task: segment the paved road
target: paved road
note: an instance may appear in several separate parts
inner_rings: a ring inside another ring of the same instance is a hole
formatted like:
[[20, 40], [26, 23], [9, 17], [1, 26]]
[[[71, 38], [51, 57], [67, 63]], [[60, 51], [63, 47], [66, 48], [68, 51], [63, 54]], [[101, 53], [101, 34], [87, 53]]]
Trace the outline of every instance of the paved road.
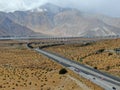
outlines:
[[88, 67], [73, 61], [60, 56], [47, 51], [41, 50], [38, 48], [34, 49], [34, 50], [46, 56], [59, 63], [72, 70], [76, 73], [77, 73], [85, 78], [89, 79], [90, 80], [94, 83], [95, 83], [100, 86], [104, 88], [106, 90], [120, 90], [120, 78], [115, 77], [101, 72], [92, 68]]

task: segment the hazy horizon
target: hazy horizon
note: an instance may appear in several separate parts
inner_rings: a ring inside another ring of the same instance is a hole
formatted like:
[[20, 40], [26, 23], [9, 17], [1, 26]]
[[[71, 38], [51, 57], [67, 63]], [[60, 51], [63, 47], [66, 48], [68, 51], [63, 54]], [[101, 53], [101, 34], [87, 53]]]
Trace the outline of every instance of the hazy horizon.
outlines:
[[62, 7], [65, 7], [76, 8], [83, 12], [93, 13], [97, 13], [106, 15], [116, 17], [120, 17], [120, 4], [119, 6], [120, 1], [116, 0], [110, 0], [112, 1], [108, 0], [110, 1], [106, 0], [107, 1], [103, 0], [79, 0], [81, 1], [76, 0], [72, 1], [74, 0], [50, 0], [52, 1], [46, 0], [9, 0], [11, 1], [7, 0], [0, 0], [0, 11], [8, 12], [19, 11], [29, 10], [35, 8], [36, 8], [46, 3], [50, 3], [58, 5]]

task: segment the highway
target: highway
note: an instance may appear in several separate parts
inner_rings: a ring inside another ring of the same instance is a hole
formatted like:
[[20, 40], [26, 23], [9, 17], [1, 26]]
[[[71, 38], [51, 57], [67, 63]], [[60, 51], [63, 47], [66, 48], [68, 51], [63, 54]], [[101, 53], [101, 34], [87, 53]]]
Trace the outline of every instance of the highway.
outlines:
[[[120, 90], [120, 78], [112, 76], [108, 74], [101, 72], [97, 70], [81, 64], [76, 62], [72, 60], [70, 60], [66, 58], [61, 56], [54, 53], [39, 49], [40, 48], [33, 48], [29, 47], [28, 42], [27, 47], [36, 51], [37, 52], [46, 56], [52, 60], [62, 65], [76, 73], [85, 78], [88, 79], [94, 83], [102, 87], [106, 90]], [[11, 38], [9, 37], [7, 38], [0, 38], [0, 40], [29, 40], [31, 39], [46, 40], [64, 41], [64, 44], [67, 40], [68, 42], [66, 43], [70, 43], [72, 39], [73, 41], [76, 40], [77, 40], [77, 43], [79, 39], [81, 42], [81, 38], [79, 37], [61, 37], [63, 38], [59, 37], [50, 37], [52, 38], [48, 37], [49, 38], [43, 37], [11, 37]], [[89, 41], [86, 39], [82, 40], [85, 41]], [[91, 41], [93, 41], [93, 39], [88, 40]], [[99, 40], [99, 39], [100, 38], [96, 39]]]
[[37, 52], [46, 56], [52, 60], [70, 69], [71, 70], [72, 70], [76, 73], [87, 79], [88, 79], [94, 83], [100, 86], [106, 90], [120, 90], [120, 78], [112, 76], [108, 74], [101, 72], [97, 70], [81, 64], [76, 62], [72, 60], [67, 59], [67, 58], [60, 56], [51, 52], [50, 52], [43, 50], [42, 50], [38, 48], [33, 49]]

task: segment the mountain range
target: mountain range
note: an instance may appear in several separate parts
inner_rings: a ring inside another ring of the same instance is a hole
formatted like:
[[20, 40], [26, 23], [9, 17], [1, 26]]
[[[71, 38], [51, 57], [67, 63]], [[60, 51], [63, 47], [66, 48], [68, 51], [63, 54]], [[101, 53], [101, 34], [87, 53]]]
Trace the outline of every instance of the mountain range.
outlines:
[[63, 36], [79, 36], [83, 37], [102, 36], [115, 36], [120, 35], [120, 18], [115, 18], [102, 15], [98, 14], [94, 14], [84, 13], [76, 9], [72, 8], [65, 8], [55, 5], [48, 3], [46, 4], [41, 6], [37, 8], [31, 9], [33, 10], [23, 11], [18, 11], [6, 13], [4, 12], [0, 12], [0, 36], [27, 36], [40, 35], [44, 35]]

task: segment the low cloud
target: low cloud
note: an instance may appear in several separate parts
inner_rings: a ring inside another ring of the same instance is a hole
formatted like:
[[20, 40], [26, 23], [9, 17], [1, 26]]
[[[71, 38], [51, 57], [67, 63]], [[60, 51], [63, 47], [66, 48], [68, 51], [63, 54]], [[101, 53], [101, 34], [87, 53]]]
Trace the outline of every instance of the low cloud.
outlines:
[[0, 0], [0, 11], [4, 11], [8, 12], [18, 10], [28, 10], [39, 6], [48, 2], [59, 5], [60, 6], [65, 7], [69, 7], [76, 8], [84, 12], [88, 12], [101, 13], [112, 16], [116, 16], [120, 17], [120, 0]]
[[18, 10], [22, 10], [22, 11], [31, 9], [39, 6], [47, 2], [47, 0], [46, 1], [44, 0], [0, 0], [0, 11], [11, 12]]

